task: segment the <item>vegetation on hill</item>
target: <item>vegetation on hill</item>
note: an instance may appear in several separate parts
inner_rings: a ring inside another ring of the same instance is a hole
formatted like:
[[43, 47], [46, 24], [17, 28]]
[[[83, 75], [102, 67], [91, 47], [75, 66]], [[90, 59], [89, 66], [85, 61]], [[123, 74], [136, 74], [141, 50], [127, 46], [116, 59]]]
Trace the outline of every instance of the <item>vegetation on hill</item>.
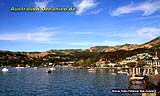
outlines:
[[[75, 66], [93, 66], [91, 65], [96, 63], [99, 59], [103, 58], [107, 61], [105, 62], [116, 62], [114, 63], [121, 61], [127, 57], [129, 57], [137, 54], [144, 53], [148, 53], [152, 55], [156, 54], [155, 53], [155, 48], [149, 48], [151, 49], [143, 48], [138, 48], [140, 49], [128, 50], [130, 51], [124, 50], [120, 50], [113, 52], [95, 52], [83, 51], [79, 52], [75, 51], [70, 53], [70, 54], [61, 53], [61, 52], [53, 54], [49, 54], [45, 56], [41, 57], [29, 57], [26, 55], [20, 53], [12, 52], [0, 52], [0, 62], [1, 66], [6, 66], [10, 65], [11, 66], [15, 66], [19, 65], [24, 66], [27, 64], [29, 64], [31, 66], [43, 66], [49, 64], [50, 62], [56, 65], [66, 65], [71, 62], [73, 62], [70, 64], [73, 64]], [[158, 53], [160, 53], [160, 49], [157, 49]]]
[[[126, 46], [132, 46], [132, 47], [134, 46], [129, 44], [117, 47], [121, 49], [119, 49], [115, 51], [111, 50], [112, 51], [105, 51], [108, 46], [104, 46], [100, 47], [101, 46], [92, 47], [91, 49], [93, 50], [88, 49], [88, 50], [75, 49], [57, 50], [50, 50], [46, 52], [16, 52], [4, 51], [0, 51], [0, 66], [16, 66], [18, 65], [23, 66], [27, 65], [34, 66], [46, 66], [50, 63], [52, 63], [55, 65], [66, 65], [71, 64], [74, 66], [92, 66], [100, 59], [102, 59], [106, 61], [106, 63], [109, 62], [116, 62], [114, 63], [121, 61], [127, 57], [129, 57], [138, 54], [144, 53], [148, 53], [154, 56], [156, 50], [159, 53], [160, 53], [160, 42], [160, 37], [157, 38], [149, 42], [144, 44], [144, 45], [149, 44], [153, 46], [151, 48], [145, 47], [141, 47], [139, 48], [135, 47], [135, 49], [131, 50], [125, 50]], [[137, 46], [138, 45], [134, 45], [135, 46]], [[160, 54], [157, 55], [159, 55], [160, 58]], [[97, 48], [96, 50], [94, 49]], [[141, 46], [143, 46], [142, 44]], [[142, 65], [141, 63], [140, 65]]]

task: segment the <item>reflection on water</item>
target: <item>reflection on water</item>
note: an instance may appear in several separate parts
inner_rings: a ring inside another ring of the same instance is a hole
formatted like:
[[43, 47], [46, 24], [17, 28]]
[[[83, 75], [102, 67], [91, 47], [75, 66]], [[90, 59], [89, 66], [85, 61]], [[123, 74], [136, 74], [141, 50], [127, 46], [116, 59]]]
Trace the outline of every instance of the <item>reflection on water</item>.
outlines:
[[36, 70], [32, 68], [29, 68], [18, 70], [14, 68], [9, 68], [9, 71], [6, 73], [0, 72], [0, 89], [1, 96], [71, 96], [69, 95], [76, 96], [130, 96], [130, 94], [128, 93], [112, 93], [111, 90], [114, 89], [128, 89], [129, 86], [128, 77], [127, 75], [120, 74], [116, 74], [116, 71], [113, 69], [110, 70], [106, 69], [100, 69], [96, 72], [90, 72], [89, 73], [87, 69], [78, 69], [60, 68], [56, 69], [53, 73], [47, 74], [45, 72], [45, 68], [40, 68]]

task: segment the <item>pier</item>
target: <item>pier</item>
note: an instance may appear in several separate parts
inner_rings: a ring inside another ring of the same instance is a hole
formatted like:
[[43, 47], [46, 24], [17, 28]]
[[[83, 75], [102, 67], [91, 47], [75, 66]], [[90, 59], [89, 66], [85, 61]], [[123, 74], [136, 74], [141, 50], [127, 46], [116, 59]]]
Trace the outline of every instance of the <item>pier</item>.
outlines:
[[[130, 68], [130, 76], [129, 81], [131, 85], [143, 85], [143, 89], [146, 91], [140, 96], [160, 96], [160, 76], [159, 72], [160, 68], [158, 68], [158, 61], [159, 59], [157, 55], [157, 51], [155, 57], [152, 58], [155, 63], [156, 64], [151, 64], [151, 66], [145, 66], [142, 68], [137, 68], [137, 65], [134, 69], [133, 67], [132, 70]], [[147, 90], [151, 90], [154, 92], [147, 92]], [[143, 74], [142, 72], [143, 70]]]
[[138, 85], [143, 83], [144, 78], [141, 74], [141, 69], [139, 68], [133, 68], [131, 72], [130, 73], [129, 72], [130, 76], [129, 80], [130, 84], [137, 85], [138, 83]]

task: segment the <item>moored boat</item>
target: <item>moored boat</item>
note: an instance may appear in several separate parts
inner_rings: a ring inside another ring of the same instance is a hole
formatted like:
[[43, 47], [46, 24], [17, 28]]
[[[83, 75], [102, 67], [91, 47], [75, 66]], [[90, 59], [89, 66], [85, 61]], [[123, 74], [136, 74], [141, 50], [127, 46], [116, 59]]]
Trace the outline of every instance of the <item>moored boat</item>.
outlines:
[[24, 69], [24, 67], [14, 67], [17, 69]]
[[128, 72], [118, 71], [117, 72], [117, 73], [122, 74], [130, 75], [129, 74]]
[[38, 67], [33, 67], [34, 69], [38, 69]]
[[115, 73], [111, 73], [111, 75], [118, 75]]
[[55, 70], [57, 70], [53, 67], [52, 67], [48, 69], [52, 71]]
[[24, 69], [24, 67], [23, 67], [18, 64], [17, 67], [14, 68], [18, 69]]
[[94, 72], [99, 71], [95, 68], [91, 68], [87, 70], [90, 72]]
[[49, 73], [51, 73], [51, 71], [52, 70], [48, 69], [44, 72]]
[[3, 68], [2, 70], [3, 72], [7, 72], [9, 70], [7, 68]]

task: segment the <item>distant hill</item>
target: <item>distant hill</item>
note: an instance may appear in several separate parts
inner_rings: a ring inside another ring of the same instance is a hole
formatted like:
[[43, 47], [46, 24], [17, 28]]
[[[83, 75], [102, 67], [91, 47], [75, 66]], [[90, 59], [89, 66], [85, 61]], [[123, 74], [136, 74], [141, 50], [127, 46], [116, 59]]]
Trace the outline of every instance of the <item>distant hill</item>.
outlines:
[[156, 47], [160, 47], [160, 36], [148, 42], [141, 45], [141, 47], [145, 47], [149, 48]]
[[[160, 50], [160, 36], [158, 36], [158, 37], [150, 41], [140, 45], [136, 44], [128, 44], [113, 46], [95, 46], [85, 50], [79, 49], [72, 49], [56, 50], [49, 50], [45, 52], [18, 52], [19, 53], [20, 53], [29, 57], [34, 58], [43, 57], [49, 54], [63, 54], [67, 55], [69, 54], [73, 54], [77, 52], [89, 51], [90, 52], [114, 52], [120, 50], [124, 50], [129, 51], [127, 50], [132, 50], [140, 48], [159, 48]], [[10, 51], [2, 50], [0, 50], [0, 53], [8, 52], [12, 53]], [[12, 52], [15, 54], [16, 52]]]
[[33, 57], [37, 58], [39, 57], [43, 57], [49, 54], [62, 54], [69, 55], [73, 54], [77, 52], [89, 51], [90, 52], [114, 52], [120, 50], [124, 50], [129, 51], [127, 50], [132, 50], [140, 48], [150, 48], [154, 47], [159, 48], [160, 44], [160, 36], [146, 43], [140, 45], [136, 44], [128, 44], [113, 46], [95, 46], [85, 50], [79, 49], [72, 49], [56, 50], [49, 50], [45, 52], [25, 52], [22, 54], [29, 56], [27, 57], [32, 57], [33, 59]]
[[140, 48], [153, 48], [154, 47], [159, 48], [160, 46], [160, 36], [146, 43], [140, 45], [136, 44], [127, 44], [115, 46], [96, 46], [92, 47], [89, 49], [91, 53], [92, 52], [112, 52], [120, 50], [132, 50]]
[[[104, 60], [114, 62], [118, 62], [126, 58], [137, 54], [144, 53], [148, 53], [154, 56], [156, 51], [159, 53], [160, 53], [160, 36], [146, 43], [140, 45], [134, 44], [127, 44], [115, 46], [98, 46], [92, 47], [88, 49], [84, 50], [80, 49], [73, 49], [55, 50], [49, 50], [45, 52], [13, 52], [4, 50], [0, 50], [0, 66], [6, 66], [10, 65], [11, 66], [15, 66], [19, 65], [24, 66], [28, 64], [32, 66], [45, 66], [43, 65], [50, 63], [48, 62], [52, 62], [56, 64], [60, 64], [63, 62], [73, 61], [77, 63], [74, 64], [82, 65], [86, 66], [86, 64], [93, 64], [99, 60], [103, 58]], [[160, 57], [160, 54], [157, 55]]]
[[94, 51], [99, 52], [112, 52], [120, 50], [131, 50], [139, 48], [139, 45], [135, 44], [123, 44], [125, 45], [111, 46], [98, 46], [92, 47], [88, 50], [90, 50], [90, 52], [96, 52]]

